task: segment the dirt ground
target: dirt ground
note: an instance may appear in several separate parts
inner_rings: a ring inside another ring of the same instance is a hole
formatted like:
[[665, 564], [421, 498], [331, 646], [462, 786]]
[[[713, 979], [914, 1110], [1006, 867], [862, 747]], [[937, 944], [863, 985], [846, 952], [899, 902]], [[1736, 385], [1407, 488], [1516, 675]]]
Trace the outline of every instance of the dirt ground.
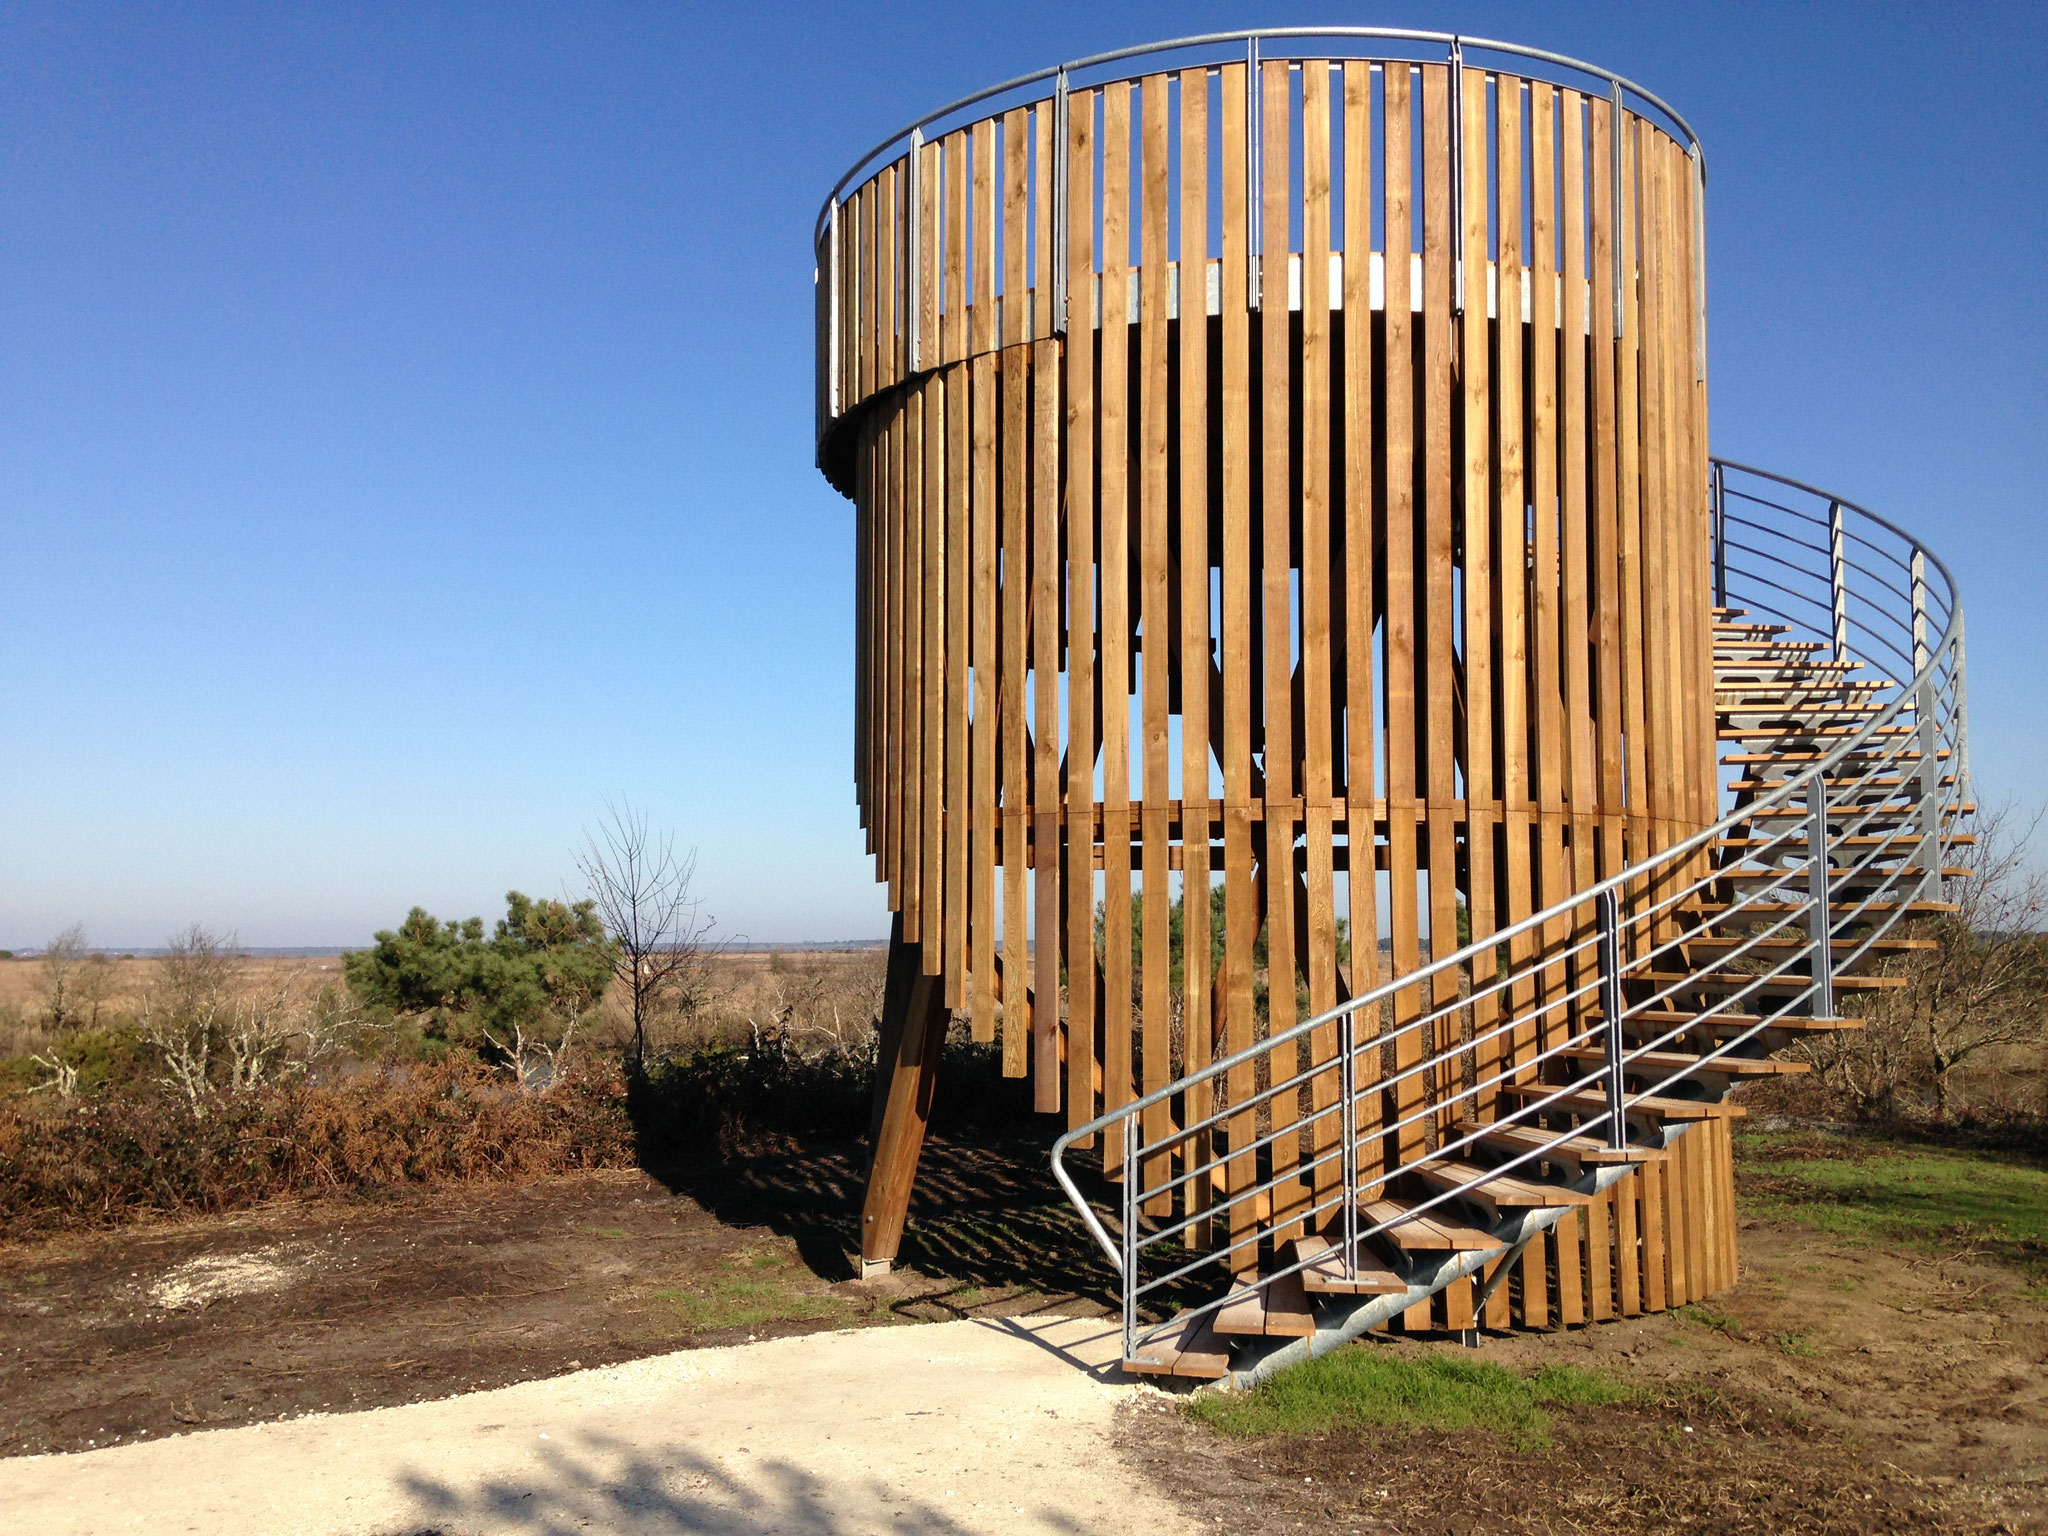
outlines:
[[283, 1205], [234, 1216], [71, 1236], [0, 1252], [0, 1456], [69, 1451], [310, 1413], [416, 1402], [689, 1348], [867, 1325], [1047, 1311], [1099, 1312], [1104, 1277], [1083, 1248], [1034, 1143], [999, 1149], [935, 1144], [897, 1275], [859, 1283], [846, 1258], [860, 1183], [855, 1152], [759, 1158], [743, 1171], [672, 1188], [640, 1172], [596, 1174], [525, 1186], [413, 1191], [388, 1202]]
[[[1639, 1390], [1634, 1402], [1553, 1412], [1554, 1449], [1523, 1452], [1487, 1434], [1356, 1432], [1242, 1441], [1225, 1439], [1157, 1398], [1125, 1410], [1119, 1452], [1208, 1529], [1440, 1533], [1697, 1533], [1701, 1536], [1776, 1536], [1780, 1533], [2048, 1532], [2048, 1308], [2018, 1290], [2021, 1278], [1966, 1251], [1943, 1256], [1827, 1242], [1804, 1229], [1749, 1219], [1741, 1229], [1743, 1278], [1734, 1289], [1684, 1312], [1555, 1332], [1486, 1337], [1479, 1356], [1521, 1370], [1555, 1362], [1605, 1369]], [[1384, 1340], [1356, 1347], [1407, 1349], [1450, 1347], [1433, 1341]]]

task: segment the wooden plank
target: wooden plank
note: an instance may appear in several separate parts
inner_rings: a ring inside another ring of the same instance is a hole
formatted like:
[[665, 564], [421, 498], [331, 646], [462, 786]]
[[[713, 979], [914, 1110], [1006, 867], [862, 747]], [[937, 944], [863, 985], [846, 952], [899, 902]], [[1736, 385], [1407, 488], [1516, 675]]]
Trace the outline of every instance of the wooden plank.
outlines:
[[1640, 1261], [1643, 1310], [1654, 1313], [1667, 1310], [1668, 1278], [1664, 1224], [1664, 1163], [1646, 1166], [1636, 1174], [1640, 1196], [1637, 1216], [1641, 1240]]
[[892, 927], [891, 974], [901, 980], [887, 999], [883, 1035], [894, 1047], [878, 1065], [881, 1113], [865, 1195], [861, 1237], [863, 1269], [873, 1264], [885, 1272], [897, 1255], [916, 1169], [927, 1128], [938, 1062], [946, 1029], [947, 1015], [936, 979], [924, 974], [921, 960], [906, 952], [899, 922]]
[[1033, 906], [1032, 953], [1035, 1002], [1032, 1023], [1034, 1106], [1040, 1113], [1056, 1113], [1062, 1100], [1059, 1067], [1060, 977], [1059, 684], [1061, 637], [1060, 450], [1061, 404], [1059, 343], [1048, 336], [1033, 344], [1032, 439], [1032, 609], [1028, 626], [1032, 638], [1036, 717], [1032, 783], [1033, 837]]
[[921, 669], [921, 889], [922, 937], [919, 957], [927, 975], [942, 975], [945, 925], [943, 806], [947, 719], [944, 702], [947, 673], [946, 610], [946, 394], [942, 376], [934, 373], [921, 386], [925, 408], [922, 533], [923, 657]]
[[971, 153], [970, 139], [964, 128], [945, 137], [943, 160], [945, 179], [944, 212], [945, 222], [943, 268], [944, 298], [940, 335], [941, 363], [962, 361], [967, 351], [967, 308], [966, 251], [967, 174]]
[[876, 463], [876, 499], [878, 567], [877, 610], [879, 617], [876, 711], [877, 874], [887, 887], [887, 903], [892, 912], [900, 908], [896, 883], [898, 802], [900, 794], [900, 737], [898, 731], [902, 624], [901, 601], [901, 421], [896, 413], [882, 413]]
[[1604, 879], [1627, 865], [1623, 837], [1625, 750], [1623, 719], [1621, 597], [1623, 577], [1619, 547], [1616, 313], [1612, 278], [1616, 217], [1609, 171], [1613, 128], [1611, 103], [1596, 99], [1591, 104], [1591, 220], [1590, 243], [1591, 325], [1587, 348], [1592, 382], [1592, 562], [1595, 708], [1593, 749], [1598, 771], [1599, 826], [1598, 871]]
[[[1334, 903], [1333, 720], [1335, 697], [1332, 619], [1332, 443], [1330, 271], [1332, 186], [1329, 65], [1309, 59], [1301, 64], [1303, 141], [1300, 430], [1300, 657], [1305, 852], [1305, 975], [1311, 1016], [1326, 1013], [1338, 1003], [1336, 912]], [[1336, 1108], [1341, 1081], [1337, 1025], [1331, 1023], [1312, 1032], [1310, 1063], [1321, 1070], [1311, 1083], [1310, 1108], [1316, 1115], [1309, 1138], [1309, 1152], [1319, 1158], [1335, 1152], [1341, 1127]], [[1341, 1157], [1332, 1155], [1315, 1170], [1312, 1182], [1320, 1199], [1342, 1181]]]
[[1360, 1216], [1365, 1228], [1387, 1226], [1379, 1237], [1405, 1251], [1487, 1251], [1505, 1246], [1490, 1234], [1455, 1218], [1441, 1205], [1422, 1212], [1413, 1212], [1407, 1203], [1393, 1200], [1361, 1201]]
[[[1102, 741], [1104, 848], [1104, 1109], [1118, 1108], [1132, 1099], [1132, 947], [1129, 722], [1131, 670], [1128, 373], [1129, 362], [1128, 283], [1130, 248], [1130, 85], [1116, 82], [1104, 87], [1101, 328], [1099, 409], [1101, 616], [1099, 692]], [[1121, 1145], [1113, 1141], [1104, 1148], [1105, 1168], [1120, 1177]]]
[[1614, 1185], [1617, 1308], [1621, 1316], [1638, 1316], [1642, 1310], [1642, 1257], [1638, 1234], [1642, 1181], [1633, 1171]]
[[[1617, 557], [1620, 569], [1620, 646], [1624, 763], [1627, 800], [1624, 810], [1624, 864], [1640, 861], [1651, 853], [1647, 741], [1649, 709], [1645, 693], [1647, 683], [1639, 467], [1639, 397], [1636, 218], [1633, 116], [1624, 112], [1617, 130], [1622, 134], [1623, 176], [1616, 237], [1621, 245], [1624, 279], [1621, 289], [1620, 337], [1615, 344], [1617, 427]], [[1625, 953], [1633, 959], [1636, 940], [1631, 932]]]
[[1614, 1317], [1612, 1227], [1613, 1193], [1611, 1189], [1603, 1192], [1586, 1208], [1587, 1318], [1595, 1322], [1610, 1320]]
[[1585, 1322], [1582, 1246], [1577, 1212], [1573, 1212], [1559, 1220], [1552, 1232], [1557, 1298], [1557, 1316], [1560, 1326], [1577, 1326]]
[[[1184, 1031], [1188, 1071], [1197, 1072], [1214, 1060], [1210, 895], [1211, 803], [1209, 457], [1210, 434], [1207, 300], [1208, 198], [1208, 71], [1194, 68], [1180, 73], [1180, 175], [1178, 372], [1180, 441], [1178, 445], [1179, 601], [1183, 837]], [[1207, 1082], [1192, 1086], [1186, 1107], [1190, 1123], [1208, 1118], [1215, 1108]], [[1188, 1154], [1198, 1164], [1211, 1156], [1213, 1137], [1199, 1132]], [[1203, 1185], [1189, 1199], [1207, 1201]]]
[[[1469, 928], [1473, 942], [1495, 931], [1497, 910], [1494, 868], [1500, 805], [1494, 707], [1497, 635], [1494, 617], [1492, 551], [1497, 537], [1492, 492], [1490, 345], [1486, 292], [1489, 259], [1486, 72], [1463, 70], [1461, 143], [1473, 148], [1463, 156], [1461, 248], [1464, 278], [1464, 310], [1459, 324], [1461, 412], [1463, 437], [1462, 544], [1464, 616], [1465, 776]], [[1497, 982], [1496, 967], [1483, 960], [1470, 966], [1472, 1036], [1477, 1043], [1470, 1062], [1476, 1112], [1489, 1117], [1496, 1094], [1486, 1083], [1498, 1074], [1505, 1052], [1494, 1032], [1500, 1025], [1500, 996], [1487, 990]]]
[[920, 942], [922, 852], [924, 844], [922, 814], [924, 555], [924, 401], [922, 388], [913, 385], [902, 398], [903, 440], [901, 477], [902, 575], [901, 698], [898, 730], [901, 738], [897, 877], [906, 941]]
[[1401, 1294], [1410, 1288], [1406, 1280], [1376, 1262], [1363, 1244], [1359, 1245], [1355, 1263], [1348, 1274], [1343, 1251], [1321, 1236], [1308, 1236], [1296, 1240], [1287, 1251], [1289, 1263], [1303, 1265], [1300, 1274], [1305, 1290], [1311, 1294], [1369, 1295], [1376, 1294]]
[[[1555, 89], [1546, 83], [1531, 82], [1531, 384], [1527, 403], [1533, 518], [1532, 555], [1532, 715], [1537, 806], [1536, 907], [1550, 907], [1569, 894], [1565, 844], [1568, 826], [1567, 784], [1569, 728], [1563, 692], [1559, 486]], [[1569, 1017], [1559, 1004], [1571, 980], [1561, 959], [1546, 959], [1538, 995], [1545, 1008], [1537, 1034], [1545, 1049], [1557, 1045], [1569, 1034]], [[1570, 942], [1571, 922], [1561, 919], [1544, 925], [1541, 950], [1548, 957], [1560, 957]]]
[[946, 1007], [955, 1011], [967, 1006], [970, 812], [969, 779], [971, 729], [969, 722], [972, 560], [970, 474], [971, 369], [956, 362], [943, 375], [947, 437], [946, 488], [946, 737], [944, 809], [945, 909], [942, 966]]
[[[1560, 134], [1563, 167], [1561, 244], [1564, 300], [1560, 338], [1562, 486], [1560, 551], [1563, 630], [1561, 673], [1567, 751], [1571, 890], [1585, 890], [1597, 881], [1594, 853], [1597, 773], [1593, 749], [1588, 588], [1593, 579], [1588, 547], [1588, 398], [1587, 355], [1589, 312], [1587, 291], [1584, 98], [1574, 90], [1560, 92]], [[1573, 965], [1574, 990], [1597, 984], [1589, 959]], [[1574, 1003], [1570, 1017], [1574, 1033], [1584, 1027], [1585, 1001]], [[1581, 931], [1592, 922], [1591, 907], [1582, 910]]]
[[[1511, 925], [1530, 915], [1535, 909], [1529, 692], [1531, 663], [1528, 524], [1525, 460], [1524, 366], [1526, 330], [1522, 317], [1525, 140], [1522, 133], [1523, 81], [1505, 73], [1498, 77], [1494, 159], [1502, 169], [1497, 179], [1497, 284], [1499, 313], [1493, 381], [1497, 402], [1495, 608], [1500, 636], [1499, 715], [1503, 809], [1502, 917]], [[1537, 992], [1529, 982], [1519, 979], [1508, 995], [1508, 1005], [1518, 1022], [1506, 1044], [1509, 1062], [1519, 1065], [1535, 1055], [1537, 1030], [1530, 1012]], [[1524, 933], [1509, 942], [1509, 968], [1520, 979], [1536, 952], [1534, 937]]]
[[[1297, 827], [1291, 802], [1297, 782], [1293, 724], [1292, 504], [1290, 391], [1291, 353], [1288, 266], [1290, 243], [1290, 66], [1285, 60], [1262, 63], [1258, 106], [1261, 116], [1260, 392], [1261, 398], [1260, 512], [1261, 516], [1262, 719], [1265, 808], [1261, 870], [1266, 901], [1268, 1029], [1277, 1035], [1296, 1023], [1293, 845]], [[1282, 1178], [1299, 1163], [1299, 1143], [1287, 1129], [1300, 1119], [1298, 1098], [1288, 1093], [1271, 1100], [1271, 1177]], [[1277, 1236], [1293, 1236], [1287, 1216], [1306, 1207], [1307, 1197], [1298, 1184], [1287, 1180], [1273, 1190]]]
[[1007, 982], [1002, 1022], [1003, 1072], [1012, 1078], [1026, 1075], [1030, 1024], [1028, 991], [1029, 863], [1025, 848], [1029, 822], [1028, 637], [1030, 551], [1029, 440], [1030, 408], [1029, 352], [1023, 349], [1029, 317], [1025, 288], [1028, 176], [1026, 111], [1021, 106], [1003, 116], [1003, 271], [1002, 340], [1007, 350], [1000, 362], [1002, 424], [1000, 437], [1001, 647], [998, 659], [1002, 842], [1003, 974]]
[[1315, 1332], [1314, 1314], [1300, 1274], [1294, 1272], [1252, 1284], [1241, 1282], [1232, 1288], [1223, 1306], [1215, 1313], [1212, 1326], [1219, 1335], [1307, 1337]]
[[1053, 210], [1055, 199], [1053, 179], [1054, 160], [1053, 139], [1055, 114], [1051, 102], [1041, 101], [1031, 109], [1032, 167], [1031, 334], [1034, 340], [1047, 340], [1053, 336], [1053, 298], [1052, 265], [1057, 258], [1052, 245]]
[[[1352, 958], [1347, 988], [1354, 997], [1380, 984], [1375, 820], [1369, 808], [1378, 791], [1374, 665], [1376, 528], [1374, 457], [1374, 356], [1370, 274], [1373, 218], [1372, 69], [1361, 60], [1344, 67], [1343, 451], [1343, 668], [1347, 814], [1345, 824], [1348, 866], [1347, 899]], [[1368, 1047], [1355, 1057], [1361, 1131], [1382, 1120], [1372, 1086], [1380, 1078], [1380, 1050]], [[1360, 1179], [1371, 1180], [1384, 1168], [1384, 1147], [1376, 1140], [1358, 1142]], [[1380, 1010], [1375, 1007], [1359, 1017], [1358, 1039], [1368, 1040], [1381, 1028]]]
[[941, 269], [940, 195], [942, 175], [940, 143], [933, 141], [925, 143], [919, 152], [918, 206], [913, 212], [916, 221], [913, 242], [913, 258], [917, 265], [919, 298], [918, 315], [920, 354], [916, 360], [919, 370], [930, 371], [937, 363], [939, 343], [939, 284]]
[[874, 224], [875, 258], [874, 311], [875, 329], [872, 388], [876, 393], [895, 384], [897, 377], [897, 281], [899, 276], [897, 254], [900, 211], [897, 198], [898, 166], [892, 163], [881, 168], [875, 179], [876, 198]]
[[[1431, 957], [1443, 957], [1459, 948], [1456, 832], [1452, 807], [1457, 795], [1454, 704], [1456, 686], [1453, 579], [1453, 506], [1456, 490], [1451, 460], [1453, 389], [1451, 176], [1448, 68], [1426, 64], [1423, 68], [1423, 465], [1421, 523], [1423, 654], [1419, 686], [1425, 700], [1424, 760]], [[1439, 1125], [1448, 1124], [1460, 1110], [1444, 1101], [1455, 1091], [1453, 1062], [1438, 1067], [1432, 1086], [1439, 1108]], [[1459, 976], [1448, 967], [1435, 975], [1431, 1001], [1437, 1010], [1452, 1006], [1459, 993]], [[1423, 1043], [1425, 1049], [1447, 1050], [1457, 1037], [1457, 1016], [1445, 1015]]]
[[[1417, 871], [1417, 663], [1415, 611], [1417, 601], [1413, 354], [1410, 268], [1411, 224], [1412, 66], [1396, 62], [1384, 66], [1384, 350], [1383, 355], [1385, 499], [1384, 527], [1386, 772], [1391, 960], [1395, 977], [1417, 969], [1420, 953]], [[1386, 1154], [1389, 1166], [1408, 1162], [1424, 1146], [1423, 1083], [1412, 1071], [1424, 1058], [1423, 1044], [1413, 1026], [1422, 1011], [1415, 988], [1406, 988], [1393, 996], [1394, 1066], [1399, 1077], [1392, 1090], [1393, 1121], [1398, 1127]]]
[[1177, 1328], [1139, 1346], [1139, 1354], [1123, 1362], [1123, 1369], [1131, 1374], [1173, 1376], [1200, 1379], [1217, 1379], [1228, 1373], [1232, 1346], [1212, 1328], [1209, 1313], [1186, 1315]]
[[[1225, 853], [1224, 1050], [1233, 1055], [1252, 1044], [1254, 1019], [1253, 962], [1258, 920], [1253, 877], [1251, 731], [1250, 338], [1247, 298], [1248, 114], [1246, 65], [1228, 64], [1220, 69], [1221, 220], [1220, 307], [1222, 377], [1220, 395], [1222, 452], [1221, 687], [1224, 723]], [[1232, 1155], [1228, 1167], [1228, 1189], [1243, 1189], [1257, 1182], [1255, 1157], [1242, 1149], [1254, 1133], [1252, 1114], [1233, 1116], [1226, 1129]], [[1252, 1068], [1243, 1065], [1225, 1075], [1230, 1102], [1241, 1105], [1252, 1090]], [[1231, 1237], [1241, 1240], [1249, 1230], [1252, 1214], [1241, 1202], [1230, 1207]], [[1232, 1250], [1232, 1270], [1242, 1273], [1256, 1265], [1256, 1249], [1246, 1244]]]
[[[1171, 380], [1168, 373], [1169, 254], [1168, 249], [1168, 78], [1154, 73], [1141, 81], [1141, 148], [1138, 478], [1142, 681], [1140, 690], [1142, 883], [1141, 1090], [1149, 1093], [1178, 1077], [1170, 1052], [1172, 1021], [1170, 922], [1172, 894], [1168, 847], [1170, 673], [1172, 661], [1169, 517]], [[1145, 1141], [1161, 1141], [1169, 1132], [1168, 1106], [1163, 1102], [1144, 1112]], [[1144, 1182], [1148, 1188], [1171, 1179], [1167, 1158], [1161, 1157], [1147, 1165]], [[1173, 1198], [1165, 1194], [1147, 1205], [1148, 1215], [1170, 1215]]]
[[1096, 626], [1094, 434], [1095, 416], [1095, 332], [1090, 320], [1094, 274], [1095, 93], [1084, 91], [1070, 94], [1068, 116], [1068, 284], [1070, 320], [1064, 348], [1066, 375], [1066, 550], [1068, 593], [1068, 740], [1066, 764], [1067, 903], [1065, 943], [1069, 981], [1066, 1102], [1070, 1129], [1095, 1116], [1094, 1070], [1100, 1059], [1096, 1045], [1094, 899], [1095, 630]]
[[972, 565], [971, 662], [974, 694], [969, 791], [970, 822], [969, 957], [972, 991], [970, 1016], [973, 1038], [984, 1043], [995, 1040], [994, 999], [996, 908], [994, 876], [997, 784], [997, 568], [996, 441], [997, 397], [994, 367], [994, 213], [996, 124], [992, 119], [974, 126], [970, 252], [972, 303], [969, 322], [971, 413], [970, 474]]

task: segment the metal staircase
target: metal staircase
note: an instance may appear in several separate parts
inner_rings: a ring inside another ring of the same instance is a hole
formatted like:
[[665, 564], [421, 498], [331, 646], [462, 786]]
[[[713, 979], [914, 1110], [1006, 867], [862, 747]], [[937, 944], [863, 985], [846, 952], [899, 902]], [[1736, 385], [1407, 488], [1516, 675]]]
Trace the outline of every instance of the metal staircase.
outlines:
[[[1462, 1278], [1483, 1275], [1475, 1319], [1532, 1241], [1706, 1121], [1742, 1114], [1730, 1095], [1756, 1077], [1805, 1070], [1772, 1054], [1817, 1032], [1860, 1028], [1845, 1002], [1904, 982], [1883, 963], [1932, 942], [1913, 935], [1910, 919], [1947, 911], [1943, 882], [1969, 873], [1954, 850], [1969, 846], [1962, 616], [1953, 579], [1919, 541], [1861, 507], [1784, 478], [1716, 459], [1713, 478], [1714, 668], [1725, 816], [1558, 903], [1085, 1124], [1055, 1144], [1053, 1170], [1121, 1278], [1124, 1365], [1130, 1371], [1254, 1383], [1404, 1314]], [[1073, 1149], [1100, 1138], [1119, 1209], [1098, 1214], [1066, 1166]], [[1190, 1292], [1207, 1298], [1148, 1322]]]

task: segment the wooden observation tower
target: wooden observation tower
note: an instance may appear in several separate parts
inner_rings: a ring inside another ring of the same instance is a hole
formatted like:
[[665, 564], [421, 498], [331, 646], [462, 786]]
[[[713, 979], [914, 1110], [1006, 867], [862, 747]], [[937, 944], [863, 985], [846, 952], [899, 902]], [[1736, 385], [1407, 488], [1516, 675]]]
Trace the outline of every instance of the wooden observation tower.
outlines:
[[[1059, 1155], [1092, 1146], [1124, 1212], [1088, 1221], [1123, 1277], [1133, 1367], [1219, 1375], [1247, 1339], [1312, 1344], [1335, 1299], [1421, 1326], [1586, 1320], [1707, 1295], [1735, 1277], [1727, 1094], [1805, 1029], [1847, 1027], [1832, 999], [1866, 980], [1892, 922], [1935, 905], [1960, 779], [1960, 625], [1950, 585], [1901, 534], [1911, 614], [1851, 600], [1855, 509], [1796, 487], [1765, 493], [1708, 459], [1701, 150], [1680, 116], [1630, 81], [1544, 53], [1443, 35], [1346, 32], [1238, 34], [1151, 46], [1048, 70], [952, 105], [869, 153], [833, 193], [818, 226], [818, 465], [857, 514], [856, 782], [863, 822], [895, 919], [864, 1261], [895, 1257], [947, 1021], [957, 1013], [1070, 1129]], [[1729, 610], [1730, 519], [1769, 505], [1819, 521], [1819, 585], [1783, 624]], [[1891, 851], [1851, 875], [1822, 797], [1853, 768]], [[1208, 1265], [1218, 1300], [1148, 1331], [1143, 1297]], [[1904, 663], [1862, 682], [1851, 627], [1902, 623]]]

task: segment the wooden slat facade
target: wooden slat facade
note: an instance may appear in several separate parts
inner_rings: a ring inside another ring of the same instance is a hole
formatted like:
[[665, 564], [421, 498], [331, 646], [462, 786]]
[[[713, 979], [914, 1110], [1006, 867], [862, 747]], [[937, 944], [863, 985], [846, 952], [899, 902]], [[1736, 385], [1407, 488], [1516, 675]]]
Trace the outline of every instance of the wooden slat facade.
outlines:
[[[856, 791], [876, 868], [925, 973], [1045, 1110], [1075, 1125], [1560, 900], [1714, 819], [1705, 394], [1695, 300], [1700, 185], [1685, 148], [1647, 117], [1540, 79], [1440, 64], [1315, 59], [1197, 67], [1074, 91], [947, 132], [884, 166], [840, 200], [820, 269], [821, 464], [856, 506]], [[1668, 1306], [1734, 1280], [1726, 1121], [1707, 1121], [1532, 1249], [1486, 1315], [1568, 1324]], [[1583, 962], [1495, 995], [1472, 970], [1396, 996], [1389, 1022], [1443, 1016], [1359, 1065], [1379, 1125], [1363, 1171], [1413, 1158], [1448, 1132], [1444, 1097], [1469, 1083], [1532, 1075], [1535, 1050], [1590, 1027]], [[1203, 1209], [1270, 1177], [1275, 1223], [1329, 1195], [1338, 1127], [1328, 1118], [1187, 1198]], [[1258, 1090], [1249, 1071], [1145, 1117], [1148, 1142]], [[1513, 964], [1582, 943], [1591, 909], [1507, 946]], [[1409, 1318], [1468, 1326], [1476, 1292], [1463, 1284]], [[1329, 1083], [1271, 1101], [1275, 1126], [1331, 1103]], [[1200, 1160], [1247, 1139], [1243, 1115], [1179, 1153]], [[1462, 1052], [1435, 1080], [1408, 1071], [1431, 1050]], [[1313, 1035], [1304, 1066], [1338, 1051], [1335, 1025]], [[1499, 1031], [1547, 1001], [1542, 1023]]]

